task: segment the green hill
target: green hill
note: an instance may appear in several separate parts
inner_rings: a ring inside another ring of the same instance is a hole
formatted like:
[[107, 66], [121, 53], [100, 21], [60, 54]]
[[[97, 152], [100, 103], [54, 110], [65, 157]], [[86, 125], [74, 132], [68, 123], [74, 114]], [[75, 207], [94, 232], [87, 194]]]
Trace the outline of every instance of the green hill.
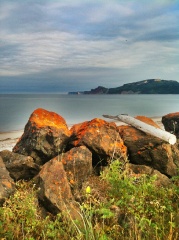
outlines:
[[94, 89], [92, 89], [89, 91], [79, 92], [82, 94], [179, 94], [179, 82], [172, 80], [151, 79], [150, 79], [146, 80], [131, 83], [125, 84], [122, 86], [114, 88], [107, 88], [100, 86]]
[[178, 94], [179, 92], [179, 83], [176, 81], [168, 80], [152, 79], [148, 79], [150, 80], [146, 80], [132, 83], [126, 84], [123, 85], [123, 86], [115, 88], [110, 88], [108, 92], [108, 93], [113, 94], [155, 94]]

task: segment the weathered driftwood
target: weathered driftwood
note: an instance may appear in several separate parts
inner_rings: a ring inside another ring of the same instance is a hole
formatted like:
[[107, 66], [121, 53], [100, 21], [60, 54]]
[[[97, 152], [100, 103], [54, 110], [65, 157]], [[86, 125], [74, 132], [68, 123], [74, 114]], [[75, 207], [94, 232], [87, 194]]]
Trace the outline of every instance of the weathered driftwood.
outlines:
[[103, 115], [103, 117], [108, 118], [115, 120], [121, 121], [130, 125], [146, 133], [150, 134], [163, 140], [168, 142], [173, 145], [174, 144], [176, 143], [176, 136], [170, 133], [163, 130], [147, 124], [139, 120], [127, 115], [116, 115], [118, 116]]

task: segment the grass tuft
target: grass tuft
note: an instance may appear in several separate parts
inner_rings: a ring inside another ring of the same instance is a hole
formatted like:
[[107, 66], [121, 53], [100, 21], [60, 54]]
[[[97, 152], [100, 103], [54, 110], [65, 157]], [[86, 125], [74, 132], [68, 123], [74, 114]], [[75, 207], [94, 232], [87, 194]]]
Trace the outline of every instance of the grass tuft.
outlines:
[[84, 225], [84, 229], [79, 229], [77, 224], [67, 215], [60, 214], [53, 216], [47, 212], [44, 216], [42, 209], [37, 200], [37, 191], [34, 184], [31, 182], [20, 181], [16, 183], [16, 190], [15, 194], [5, 201], [4, 205], [0, 209], [0, 233], [1, 239], [8, 240], [15, 239], [33, 240], [44, 239], [103, 240], [116, 240], [120, 239], [127, 240], [146, 240], [150, 239], [159, 240], [174, 240], [179, 238], [179, 203], [178, 199], [179, 195], [179, 177], [173, 178], [173, 184], [167, 188], [161, 187], [157, 187], [154, 183], [156, 177], [150, 177], [146, 175], [134, 176], [130, 176], [118, 160], [117, 160], [111, 163], [101, 174], [100, 178], [106, 183], [105, 198], [100, 199], [93, 194], [92, 186], [88, 185], [86, 189], [81, 193], [83, 201], [79, 204]]

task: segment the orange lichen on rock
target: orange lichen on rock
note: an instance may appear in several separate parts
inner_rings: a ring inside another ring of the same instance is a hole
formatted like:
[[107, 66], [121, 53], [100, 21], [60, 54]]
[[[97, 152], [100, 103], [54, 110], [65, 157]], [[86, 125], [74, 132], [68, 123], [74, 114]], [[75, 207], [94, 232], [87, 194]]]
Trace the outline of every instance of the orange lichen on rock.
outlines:
[[100, 127], [106, 123], [105, 121], [101, 119], [96, 118], [90, 121], [86, 121], [82, 123], [78, 124], [76, 124], [70, 129], [72, 130], [70, 130], [72, 134], [78, 134], [78, 138], [81, 139], [84, 134], [88, 131], [90, 131], [90, 128], [93, 132], [94, 130], [98, 131]]
[[125, 137], [128, 137], [134, 141], [136, 141], [140, 139], [140, 136], [144, 134], [144, 133], [138, 130], [133, 127], [126, 125], [128, 126], [123, 125], [118, 127], [119, 132], [123, 139], [123, 135], [125, 134]]
[[162, 117], [162, 122], [166, 131], [170, 132], [176, 135], [177, 139], [179, 138], [179, 112], [174, 112], [176, 113], [170, 113]]
[[64, 150], [64, 144], [70, 136], [70, 132], [67, 126], [66, 122], [63, 117], [53, 112], [50, 112], [44, 109], [39, 108], [34, 111], [31, 115], [24, 129], [24, 132], [20, 139], [14, 147], [12, 151], [24, 155], [32, 156], [36, 163], [40, 165], [46, 162], [56, 156]]
[[155, 123], [152, 119], [145, 116], [136, 116], [135, 118], [143, 122], [148, 124], [157, 128], [160, 128], [157, 123]]
[[106, 124], [110, 125], [111, 126], [116, 126], [115, 123], [109, 123], [104, 120], [97, 118], [95, 118], [90, 121], [85, 121], [85, 122], [73, 125], [70, 131], [72, 132], [70, 133], [78, 133], [78, 135], [80, 131], [80, 133], [84, 133], [82, 132], [85, 131], [90, 127], [90, 128], [93, 127], [97, 130], [99, 128]]
[[78, 125], [74, 125], [71, 130], [71, 133], [74, 138], [72, 141], [72, 145], [76, 147], [79, 146], [86, 146], [95, 154], [102, 157], [105, 155], [109, 157], [126, 157], [127, 155], [127, 149], [122, 140], [119, 134], [116, 124], [113, 122], [110, 123], [102, 119], [96, 118], [89, 121], [87, 121]]
[[38, 108], [32, 113], [29, 119], [30, 122], [34, 124], [39, 128], [47, 126], [54, 127], [58, 129], [58, 128], [62, 128], [63, 125], [65, 129], [67, 127], [65, 119], [56, 113], [55, 112], [51, 112], [41, 108]]
[[[90, 121], [86, 121], [80, 124], [77, 124], [72, 127], [70, 131], [71, 131], [71, 134], [77, 135], [78, 139], [75, 141], [74, 142], [74, 146], [78, 146], [79, 143], [83, 137], [84, 136], [87, 134], [96, 135], [100, 135], [101, 129], [101, 128], [105, 126], [110, 127], [116, 127], [115, 123], [109, 123], [104, 120], [97, 118], [95, 118]], [[108, 137], [107, 134], [106, 136]]]
[[176, 113], [170, 113], [166, 115], [165, 114], [165, 118], [171, 118], [175, 117], [179, 118], [179, 112], [174, 112]]
[[70, 184], [74, 185], [75, 183], [75, 182], [72, 178], [70, 181]]
[[83, 124], [84, 125], [88, 123], [88, 121], [86, 121], [82, 123], [75, 124], [71, 127], [70, 132], [72, 134], [76, 134]]
[[71, 184], [81, 186], [83, 182], [92, 172], [92, 154], [85, 146], [81, 146], [79, 147], [73, 148], [65, 153], [64, 153], [59, 156], [66, 172], [67, 177], [70, 183]]
[[3, 180], [2, 181], [2, 185], [6, 186], [5, 187], [10, 189], [11, 187], [12, 189], [12, 184], [9, 180], [5, 179]]

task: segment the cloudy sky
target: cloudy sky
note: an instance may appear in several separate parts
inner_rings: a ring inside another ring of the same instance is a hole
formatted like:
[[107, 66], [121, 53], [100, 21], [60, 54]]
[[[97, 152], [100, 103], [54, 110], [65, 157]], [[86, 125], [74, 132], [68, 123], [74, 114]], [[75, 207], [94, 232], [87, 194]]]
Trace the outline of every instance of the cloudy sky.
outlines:
[[116, 87], [131, 82], [152, 78], [159, 78], [167, 80], [175, 80], [179, 81], [179, 0], [173, 0], [68, 0], [0, 0], [0, 92], [61, 92], [89, 90], [100, 85], [107, 87]]

